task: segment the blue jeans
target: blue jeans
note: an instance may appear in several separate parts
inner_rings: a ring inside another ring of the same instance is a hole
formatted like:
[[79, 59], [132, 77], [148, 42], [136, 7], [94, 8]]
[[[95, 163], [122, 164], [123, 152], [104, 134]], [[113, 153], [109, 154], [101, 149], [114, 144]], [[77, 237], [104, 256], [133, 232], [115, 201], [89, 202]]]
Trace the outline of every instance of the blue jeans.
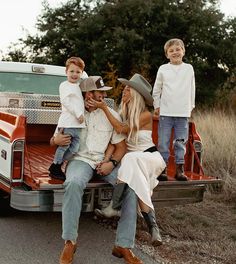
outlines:
[[[90, 165], [85, 162], [78, 160], [73, 160], [68, 163], [66, 174], [66, 180], [64, 183], [65, 192], [64, 195], [62, 209], [62, 229], [63, 227], [62, 238], [65, 240], [69, 240], [76, 241], [78, 236], [78, 228], [82, 205], [82, 198], [86, 187], [89, 180], [93, 177], [94, 171]], [[134, 243], [136, 230], [137, 210], [137, 199], [136, 195], [132, 189], [127, 188], [124, 198], [121, 211], [121, 216], [118, 225], [116, 239], [116, 244], [122, 247], [133, 247]], [[117, 179], [117, 173], [119, 166], [117, 166], [109, 175], [101, 177], [106, 181], [114, 185]]]
[[168, 163], [169, 156], [170, 154], [169, 149], [171, 136], [172, 128], [174, 129], [174, 139], [173, 143], [174, 147], [175, 159], [176, 164], [184, 164], [184, 157], [186, 150], [186, 145], [188, 138], [188, 118], [186, 117], [178, 117], [160, 116], [159, 120], [158, 133], [158, 149], [162, 156], [165, 162]]
[[[64, 162], [62, 161], [68, 160], [76, 153], [78, 152], [79, 148], [79, 142], [80, 128], [64, 128], [63, 131], [64, 134], [67, 134], [71, 136], [71, 141], [70, 145], [62, 146], [58, 146], [56, 152], [55, 151], [54, 161], [52, 161], [56, 164], [60, 164]], [[59, 127], [58, 129], [60, 129]]]

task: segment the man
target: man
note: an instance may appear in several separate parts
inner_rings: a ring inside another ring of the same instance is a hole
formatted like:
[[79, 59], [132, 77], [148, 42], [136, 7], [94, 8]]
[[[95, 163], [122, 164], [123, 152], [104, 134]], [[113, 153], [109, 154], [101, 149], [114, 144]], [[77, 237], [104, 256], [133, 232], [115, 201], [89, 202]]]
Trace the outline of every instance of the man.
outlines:
[[[82, 206], [82, 196], [87, 184], [92, 177], [95, 171], [102, 175], [104, 180], [114, 185], [116, 181], [118, 167], [116, 166], [126, 152], [126, 145], [124, 139], [124, 135], [116, 133], [108, 120], [102, 110], [96, 108], [88, 103], [91, 98], [98, 101], [106, 97], [106, 91], [113, 88], [105, 86], [100, 76], [92, 76], [82, 81], [80, 85], [82, 92], [84, 92], [86, 113], [85, 112], [86, 128], [82, 129], [80, 136], [80, 148], [77, 154], [68, 164], [66, 172], [66, 180], [64, 183], [65, 192], [63, 200], [62, 213], [62, 228], [63, 226], [62, 238], [66, 241], [60, 259], [60, 264], [67, 264], [72, 263], [77, 241], [79, 220]], [[137, 197], [132, 189], [128, 188], [124, 194], [124, 198], [121, 211], [121, 216], [118, 225], [115, 245], [112, 252], [114, 256], [121, 258], [123, 257], [128, 264], [139, 264], [143, 263], [131, 252], [130, 248], [133, 248], [135, 239], [137, 211]], [[58, 133], [53, 139], [54, 143], [58, 145], [62, 145], [68, 143], [70, 139], [65, 135]], [[115, 148], [111, 159], [101, 163], [104, 158], [104, 154], [110, 142]], [[120, 118], [116, 112], [110, 109], [114, 115]], [[96, 167], [98, 163], [100, 167]]]

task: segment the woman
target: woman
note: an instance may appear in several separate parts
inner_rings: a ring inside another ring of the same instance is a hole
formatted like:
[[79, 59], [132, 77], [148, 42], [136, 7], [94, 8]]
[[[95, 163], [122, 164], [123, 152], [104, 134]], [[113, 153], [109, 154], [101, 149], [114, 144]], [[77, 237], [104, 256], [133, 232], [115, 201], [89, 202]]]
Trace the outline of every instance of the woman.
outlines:
[[[139, 199], [139, 206], [143, 216], [149, 228], [149, 231], [152, 237], [152, 244], [157, 245], [163, 244], [158, 227], [156, 222], [154, 209], [151, 198], [152, 191], [158, 184], [157, 176], [160, 175], [166, 166], [165, 162], [160, 154], [157, 150], [152, 140], [152, 113], [147, 109], [146, 105], [151, 106], [153, 102], [151, 91], [152, 88], [148, 81], [140, 74], [135, 74], [130, 80], [122, 79], [124, 78], [118, 79], [121, 83], [125, 85], [122, 95], [121, 109], [120, 112], [123, 122], [121, 122], [114, 117], [108, 109], [105, 103], [92, 100], [91, 103], [97, 107], [102, 109], [113, 126], [116, 132], [127, 134], [127, 139], [126, 140], [128, 152], [123, 158], [118, 173], [118, 183], [115, 187], [111, 204], [106, 208], [102, 210], [97, 209], [95, 212], [101, 216], [110, 217], [117, 215], [122, 201], [121, 196], [127, 184], [134, 190]], [[112, 161], [115, 166], [114, 160]]]

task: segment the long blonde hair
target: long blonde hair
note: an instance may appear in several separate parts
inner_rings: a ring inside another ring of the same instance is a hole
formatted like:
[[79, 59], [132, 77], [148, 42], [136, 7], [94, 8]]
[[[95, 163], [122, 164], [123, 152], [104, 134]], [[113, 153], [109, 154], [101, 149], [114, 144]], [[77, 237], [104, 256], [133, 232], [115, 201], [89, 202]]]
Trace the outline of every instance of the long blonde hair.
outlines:
[[129, 101], [130, 102], [123, 103], [123, 100], [121, 103], [120, 107], [120, 111], [119, 111], [123, 121], [124, 122], [130, 127], [130, 131], [128, 135], [128, 140], [132, 140], [133, 141], [137, 144], [138, 136], [137, 138], [137, 133], [139, 130], [140, 114], [145, 111], [146, 107], [144, 99], [142, 95], [141, 95], [135, 90], [131, 87], [130, 88], [130, 93], [131, 97]]

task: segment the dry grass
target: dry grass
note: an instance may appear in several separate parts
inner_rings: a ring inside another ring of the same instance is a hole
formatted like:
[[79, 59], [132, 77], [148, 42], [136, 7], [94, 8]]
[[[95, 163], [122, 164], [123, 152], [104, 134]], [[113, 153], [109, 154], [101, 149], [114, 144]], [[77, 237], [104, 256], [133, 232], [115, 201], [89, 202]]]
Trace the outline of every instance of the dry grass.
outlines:
[[224, 199], [231, 200], [236, 198], [236, 135], [236, 117], [235, 113], [231, 112], [231, 113], [221, 110], [213, 110], [209, 111], [198, 111], [194, 113], [193, 118], [196, 125], [198, 131], [201, 136], [204, 148], [203, 157], [203, 166], [205, 170], [206, 174], [221, 178], [225, 181], [224, 188]]
[[158, 209], [160, 225], [165, 242], [164, 245], [155, 250], [153, 255], [157, 259], [162, 259], [162, 263], [180, 264], [189, 263], [228, 264], [235, 263], [236, 258], [236, 254], [235, 250], [236, 246], [236, 182], [236, 117], [235, 113], [227, 113], [221, 110], [215, 111], [196, 111], [193, 116], [197, 129], [202, 139], [204, 148], [203, 159], [203, 166], [206, 174], [221, 178], [225, 181], [222, 192], [217, 194], [208, 190], [202, 203], [168, 208], [162, 208]]
[[165, 243], [157, 249], [156, 259], [163, 258], [162, 263], [180, 264], [189, 263], [212, 263], [226, 264], [235, 263], [236, 255], [235, 249], [236, 247], [236, 205], [221, 203], [219, 201], [215, 201], [215, 197], [208, 192], [203, 202], [198, 204], [172, 207], [173, 208], [160, 208], [159, 213], [160, 225]]

